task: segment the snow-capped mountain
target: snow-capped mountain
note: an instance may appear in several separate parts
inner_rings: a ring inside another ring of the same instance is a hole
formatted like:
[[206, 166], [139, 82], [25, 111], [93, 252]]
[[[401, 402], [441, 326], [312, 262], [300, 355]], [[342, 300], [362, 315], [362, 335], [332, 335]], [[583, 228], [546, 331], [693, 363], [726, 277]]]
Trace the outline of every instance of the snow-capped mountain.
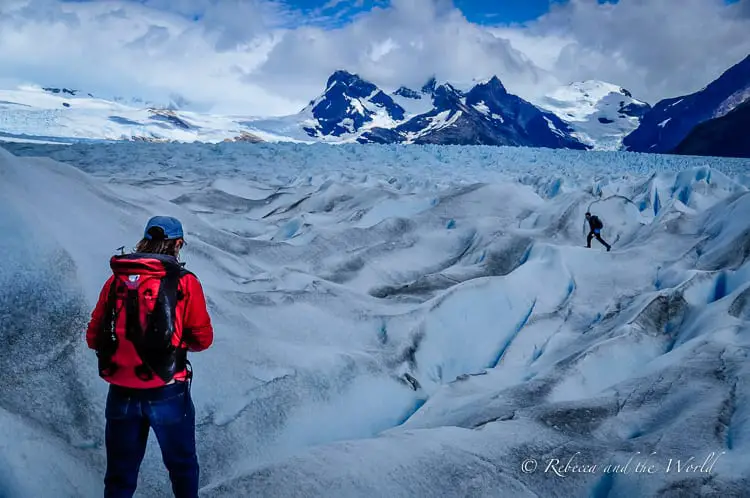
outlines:
[[259, 136], [240, 124], [241, 119], [224, 116], [216, 116], [178, 110], [176, 104], [167, 107], [137, 106], [131, 98], [128, 104], [95, 97], [91, 94], [67, 88], [25, 86], [12, 90], [0, 90], [0, 140], [11, 140], [42, 141], [67, 143], [89, 140], [136, 140], [155, 141], [202, 142], [275, 140], [273, 136]]
[[597, 150], [618, 150], [621, 146], [623, 138], [638, 127], [642, 118], [650, 109], [650, 105], [637, 99], [626, 89], [603, 81], [589, 80], [582, 82], [576, 82], [558, 89], [539, 100], [536, 105], [555, 114], [574, 130], [573, 136]]
[[325, 90], [296, 115], [270, 118], [213, 115], [184, 111], [185, 100], [176, 95], [167, 106], [148, 105], [137, 99], [103, 99], [82, 91], [61, 87], [24, 87], [14, 90], [0, 90], [0, 140], [28, 140], [62, 142], [89, 140], [133, 140], [189, 142], [252, 141], [279, 141], [343, 143], [494, 145], [607, 150], [625, 150], [666, 153], [673, 151], [697, 124], [723, 116], [750, 97], [750, 60], [750, 56], [701, 91], [689, 96], [662, 101], [653, 108], [617, 85], [595, 80], [573, 83], [532, 102], [509, 93], [498, 77], [458, 88], [449, 82], [430, 80], [418, 89], [403, 86], [391, 92], [343, 69], [335, 72], [327, 79]]
[[[497, 145], [584, 149], [584, 145], [570, 136], [571, 130], [553, 114], [543, 112], [528, 102], [508, 92], [496, 76], [481, 83], [464, 93], [449, 84], [438, 85], [432, 93], [433, 110], [413, 118], [396, 128], [403, 142], [414, 143], [477, 145]], [[368, 141], [371, 137], [366, 134], [361, 138]]]
[[736, 107], [750, 98], [750, 55], [742, 61], [725, 72], [716, 80], [703, 89], [690, 95], [663, 100], [656, 104], [650, 112], [644, 117], [640, 126], [623, 140], [625, 150], [640, 152], [669, 153], [673, 151], [687, 136], [695, 126], [711, 119], [722, 117]]
[[301, 112], [310, 116], [303, 124], [303, 128], [311, 137], [338, 136], [356, 133], [366, 125], [387, 127], [403, 120], [406, 111], [389, 96], [373, 84], [345, 71], [337, 71], [328, 79], [326, 91]]
[[464, 145], [498, 145], [585, 149], [586, 145], [570, 134], [574, 131], [554, 114], [541, 110], [530, 103], [508, 92], [496, 76], [464, 92], [447, 83], [439, 84], [433, 78], [418, 91], [403, 86], [389, 95], [370, 82], [345, 71], [338, 71], [329, 78], [325, 92], [306, 107], [299, 115], [271, 120], [250, 121], [244, 124], [250, 127], [278, 134], [298, 136], [300, 129], [310, 137], [325, 141], [371, 143], [457, 144]]
[[[411, 102], [426, 96], [420, 94], [414, 95], [407, 94], [405, 89], [393, 95], [388, 95], [373, 84], [347, 71], [336, 71], [328, 78], [325, 91], [297, 114], [279, 117], [247, 119], [240, 124], [257, 132], [299, 141], [340, 143], [355, 142], [358, 137], [369, 130], [378, 127], [390, 128], [396, 126], [412, 115], [404, 107], [414, 108]], [[409, 101], [405, 106], [399, 105]]]
[[678, 154], [725, 157], [741, 157], [750, 158], [750, 139], [749, 135], [750, 127], [750, 98], [723, 116], [706, 121], [696, 126], [680, 144], [673, 151]]

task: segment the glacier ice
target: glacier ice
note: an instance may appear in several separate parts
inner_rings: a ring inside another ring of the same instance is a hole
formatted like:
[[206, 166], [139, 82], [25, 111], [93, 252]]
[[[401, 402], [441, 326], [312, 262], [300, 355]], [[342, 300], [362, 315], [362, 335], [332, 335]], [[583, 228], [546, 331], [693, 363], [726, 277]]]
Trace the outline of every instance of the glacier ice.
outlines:
[[[101, 495], [104, 383], [96, 377], [95, 360], [83, 342], [83, 327], [117, 246], [133, 246], [150, 214], [168, 214], [182, 219], [189, 239], [184, 261], [203, 281], [217, 333], [213, 348], [193, 356], [203, 496], [609, 496], [742, 496], [750, 486], [750, 411], [747, 357], [750, 310], [750, 202], [746, 160], [478, 147], [374, 146], [81, 144], [69, 147], [15, 144], [0, 152], [0, 247], [0, 329], [5, 345], [0, 351], [0, 496], [37, 497], [46, 489], [22, 464], [42, 469], [59, 497]], [[570, 473], [564, 479], [542, 469], [553, 459], [618, 465], [650, 455], [659, 473]], [[140, 496], [165, 496], [170, 486], [153, 439], [142, 468]], [[601, 215], [614, 252], [585, 248], [585, 211]], [[668, 459], [704, 459], [712, 452], [722, 454], [710, 474], [665, 472]], [[525, 473], [521, 465], [533, 457], [541, 467]]]

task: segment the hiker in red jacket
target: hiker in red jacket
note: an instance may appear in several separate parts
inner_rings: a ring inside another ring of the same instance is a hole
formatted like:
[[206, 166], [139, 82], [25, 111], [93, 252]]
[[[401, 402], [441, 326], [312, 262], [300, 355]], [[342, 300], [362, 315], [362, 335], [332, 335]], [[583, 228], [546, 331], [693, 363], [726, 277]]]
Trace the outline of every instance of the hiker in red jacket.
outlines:
[[88, 346], [96, 351], [100, 376], [110, 384], [106, 407], [106, 428], [105, 432], [107, 463], [105, 482], [105, 498], [132, 497], [135, 492], [140, 465], [145, 453], [150, 428], [154, 429], [171, 481], [175, 497], [196, 498], [198, 494], [199, 471], [195, 440], [195, 411], [190, 392], [192, 371], [186, 352], [206, 350], [213, 343], [213, 331], [201, 284], [195, 275], [184, 269], [177, 257], [185, 242], [181, 223], [176, 218], [157, 216], [148, 221], [143, 238], [137, 245], [134, 253], [114, 256], [109, 261], [113, 274], [105, 283], [89, 324], [86, 336]]

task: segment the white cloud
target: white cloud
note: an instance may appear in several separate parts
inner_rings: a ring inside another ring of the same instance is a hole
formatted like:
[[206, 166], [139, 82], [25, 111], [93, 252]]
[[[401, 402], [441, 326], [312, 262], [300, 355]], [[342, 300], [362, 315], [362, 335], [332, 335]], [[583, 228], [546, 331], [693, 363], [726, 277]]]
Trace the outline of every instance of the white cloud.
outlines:
[[224, 47], [227, 31], [213, 29], [211, 24], [195, 23], [181, 16], [146, 6], [119, 2], [69, 3], [36, 0], [25, 7], [4, 6], [0, 12], [0, 77], [17, 81], [77, 88], [103, 96], [128, 95], [166, 101], [170, 93], [178, 93], [204, 107], [219, 103], [221, 111], [272, 113], [290, 106], [288, 99], [273, 92], [242, 81], [243, 74], [259, 66], [276, 40], [274, 31], [259, 29], [252, 38], [235, 39], [235, 49], [229, 50]]
[[433, 76], [460, 84], [498, 74], [509, 87], [524, 93], [531, 93], [547, 76], [505, 40], [498, 38], [485, 28], [468, 22], [448, 1], [438, 2], [427, 0], [394, 0], [388, 9], [375, 8], [368, 14], [339, 29], [325, 31], [315, 27], [308, 27], [288, 32], [280, 42], [273, 47], [265, 63], [256, 71], [248, 75], [247, 80], [262, 85], [272, 86], [290, 94], [314, 95], [321, 89], [321, 84], [335, 69], [346, 68], [393, 90], [401, 85], [420, 86]]
[[334, 8], [347, 1], [348, 0], [328, 0], [324, 5], [322, 8], [323, 12]]
[[334, 69], [349, 69], [391, 90], [401, 85], [419, 86], [431, 76], [465, 85], [496, 73], [511, 91], [530, 98], [555, 85], [581, 79], [604, 79], [624, 86], [648, 101], [699, 89], [750, 51], [750, 0], [728, 6], [721, 0], [622, 0], [618, 5], [600, 5], [594, 0], [573, 0], [527, 26], [485, 27], [468, 22], [449, 0], [392, 0], [344, 22], [339, 17], [361, 6], [361, 1], [331, 1], [304, 16], [279, 0], [191, 0], [99, 1], [87, 3], [64, 3], [59, 0], [1, 0], [0, 5], [0, 79], [73, 87], [105, 95], [136, 95], [154, 99], [178, 93], [197, 105], [217, 111], [261, 115], [294, 113], [322, 90], [326, 79]]
[[567, 82], [586, 79], [603, 79], [626, 87], [636, 95], [652, 102], [665, 98], [697, 91], [750, 53], [750, 0], [728, 5], [722, 0], [622, 0], [616, 4], [598, 4], [596, 0], [571, 0], [568, 4], [556, 6], [550, 13], [521, 30], [513, 29], [498, 30], [501, 36], [507, 36], [517, 48], [527, 53], [537, 64], [553, 73], [560, 79]]
[[218, 51], [231, 51], [252, 40], [257, 36], [262, 36], [271, 30], [302, 21], [297, 14], [278, 0], [143, 0], [144, 5], [155, 10], [172, 12], [190, 19], [197, 19], [201, 28], [206, 32]]

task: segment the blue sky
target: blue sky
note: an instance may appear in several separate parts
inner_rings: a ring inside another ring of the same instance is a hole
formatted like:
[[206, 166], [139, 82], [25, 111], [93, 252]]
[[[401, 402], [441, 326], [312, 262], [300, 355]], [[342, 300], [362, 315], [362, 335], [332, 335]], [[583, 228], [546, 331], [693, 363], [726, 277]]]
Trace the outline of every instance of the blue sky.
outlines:
[[[481, 24], [504, 24], [523, 23], [534, 20], [548, 12], [554, 3], [561, 4], [567, 0], [453, 0], [454, 6], [459, 9], [470, 22]], [[328, 14], [340, 14], [339, 21], [350, 19], [354, 15], [368, 11], [377, 5], [386, 5], [388, 0], [343, 0], [333, 8], [326, 10]], [[324, 7], [331, 0], [287, 0], [288, 5], [306, 12], [314, 12]], [[607, 3], [616, 4], [619, 0], [596, 0], [600, 4]], [[726, 3], [735, 3], [740, 0], [725, 0]]]
[[[537, 19], [550, 11], [552, 4], [564, 4], [569, 0], [451, 0], [443, 0], [460, 10], [469, 22], [485, 25], [505, 25], [525, 23]], [[389, 0], [273, 0], [310, 18], [313, 23], [330, 27], [339, 27], [360, 15], [368, 12], [377, 7], [385, 8], [390, 4]], [[227, 0], [195, 1], [196, 6], [222, 2]], [[196, 7], [193, 18], [196, 22], [201, 19], [201, 7]], [[94, 2], [99, 0], [61, 0], [65, 2], [74, 3]], [[615, 4], [620, 0], [595, 0], [600, 4], [608, 3]], [[153, 0], [128, 0], [133, 2], [145, 4], [154, 3]], [[736, 3], [741, 0], [723, 0], [728, 4]], [[189, 4], [190, 2], [176, 0], [175, 3]], [[299, 18], [295, 18], [290, 24], [298, 24]]]
[[535, 19], [549, 11], [550, 7], [550, 0], [499, 0], [495, 1], [479, 0], [458, 0], [454, 3], [462, 11], [469, 21], [480, 23], [520, 23]]
[[[461, 11], [469, 22], [484, 24], [503, 24], [522, 23], [536, 19], [549, 11], [552, 3], [563, 3], [567, 0], [453, 0], [453, 5]], [[355, 16], [369, 11], [375, 7], [386, 7], [389, 0], [278, 0], [291, 8], [308, 15], [313, 15], [325, 24], [325, 17], [333, 24], [339, 25], [351, 20]], [[62, 0], [66, 2], [89, 2], [98, 0]], [[600, 3], [616, 3], [618, 0], [596, 0]], [[149, 3], [149, 0], [129, 0], [138, 3]], [[194, 20], [199, 20], [201, 16], [197, 11]]]
[[[463, 13], [470, 22], [486, 24], [503, 23], [521, 23], [535, 19], [548, 12], [553, 1], [560, 2], [565, 0], [454, 0], [453, 4]], [[346, 0], [323, 12], [329, 14], [343, 14], [338, 20], [345, 20], [356, 14], [368, 11], [375, 6], [387, 4], [387, 1], [377, 0], [366, 0], [359, 2], [355, 0]], [[291, 6], [305, 12], [312, 12], [319, 11], [329, 2], [325, 0], [290, 0], [286, 2]]]

